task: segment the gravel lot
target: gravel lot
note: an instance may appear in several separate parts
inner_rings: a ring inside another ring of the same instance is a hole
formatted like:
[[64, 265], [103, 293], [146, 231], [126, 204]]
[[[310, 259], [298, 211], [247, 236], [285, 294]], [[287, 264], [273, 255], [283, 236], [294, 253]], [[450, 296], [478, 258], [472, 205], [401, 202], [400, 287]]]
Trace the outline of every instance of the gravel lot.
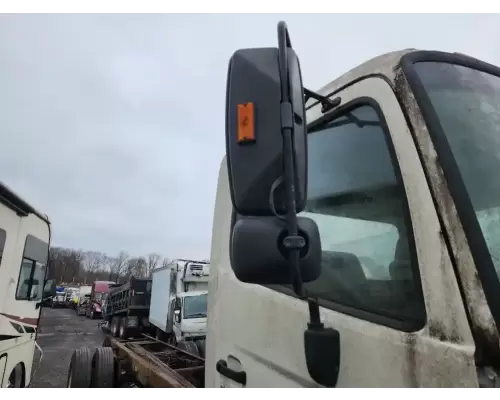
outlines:
[[38, 366], [38, 354], [36, 355], [33, 367], [37, 369], [31, 383], [30, 387], [65, 387], [70, 359], [73, 350], [82, 347], [99, 347], [102, 343], [104, 338], [103, 334], [98, 326], [99, 320], [92, 320], [82, 316], [78, 317], [74, 310], [65, 308], [55, 309], [43, 308], [37, 342], [43, 351], [43, 358], [40, 366]]

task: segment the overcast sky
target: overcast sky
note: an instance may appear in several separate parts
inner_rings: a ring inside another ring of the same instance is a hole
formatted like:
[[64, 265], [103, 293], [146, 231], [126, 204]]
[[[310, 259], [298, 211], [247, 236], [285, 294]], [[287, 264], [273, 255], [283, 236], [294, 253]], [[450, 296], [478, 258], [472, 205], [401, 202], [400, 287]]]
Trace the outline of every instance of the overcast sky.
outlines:
[[410, 47], [462, 52], [500, 65], [500, 17], [493, 15], [378, 15], [73, 15], [0, 15], [0, 179], [52, 219], [53, 244], [115, 254], [122, 249], [138, 256], [153, 251], [169, 257], [209, 258], [213, 211], [219, 165], [224, 153], [224, 117], [225, 83], [228, 61], [233, 51], [241, 47], [267, 47], [276, 45], [276, 24], [281, 18], [288, 22], [292, 43], [300, 58], [305, 86], [317, 89], [363, 61], [381, 53]]

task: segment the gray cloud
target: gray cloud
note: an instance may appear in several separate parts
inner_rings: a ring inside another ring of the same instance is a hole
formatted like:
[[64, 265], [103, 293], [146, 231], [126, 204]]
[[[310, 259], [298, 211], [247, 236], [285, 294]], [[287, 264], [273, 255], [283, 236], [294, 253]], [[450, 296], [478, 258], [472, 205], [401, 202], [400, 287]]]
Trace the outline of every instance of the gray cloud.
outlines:
[[224, 103], [226, 70], [229, 57], [239, 47], [275, 46], [278, 19], [287, 19], [293, 43], [300, 57], [306, 86], [316, 89], [366, 59], [384, 52], [410, 47], [462, 52], [499, 64], [499, 17], [491, 15], [125, 15], [13, 15], [0, 17], [0, 166], [2, 180], [51, 217], [53, 224], [54, 244], [117, 253], [121, 248], [137, 254], [155, 251], [171, 257], [208, 257], [218, 169], [224, 150]]

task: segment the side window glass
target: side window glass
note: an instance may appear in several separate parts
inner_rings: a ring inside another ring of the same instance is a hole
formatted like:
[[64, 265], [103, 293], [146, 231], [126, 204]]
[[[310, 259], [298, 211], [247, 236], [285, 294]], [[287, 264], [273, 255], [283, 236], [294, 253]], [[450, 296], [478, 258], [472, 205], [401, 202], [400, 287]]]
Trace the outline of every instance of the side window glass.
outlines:
[[46, 270], [45, 265], [31, 259], [24, 258], [22, 262], [16, 294], [16, 299], [21, 300], [38, 300], [42, 297], [45, 274]]
[[28, 235], [25, 242], [23, 257], [21, 264], [16, 293], [16, 300], [41, 300], [43, 293], [44, 284], [46, 275], [46, 263], [48, 255], [48, 244], [40, 240], [33, 236]]
[[1, 266], [2, 259], [3, 257], [3, 253], [5, 245], [6, 239], [6, 231], [2, 229], [0, 229], [0, 268]]
[[309, 150], [308, 204], [302, 215], [315, 220], [319, 227], [323, 251], [321, 276], [315, 281], [306, 285], [310, 295], [317, 296], [327, 308], [332, 303], [347, 306], [347, 313], [353, 309], [380, 315], [398, 320], [423, 321], [425, 314], [416, 260], [410, 248], [413, 243], [405, 192], [389, 147], [390, 139], [374, 107], [367, 105], [362, 105], [329, 122], [325, 123], [310, 130], [308, 146]]

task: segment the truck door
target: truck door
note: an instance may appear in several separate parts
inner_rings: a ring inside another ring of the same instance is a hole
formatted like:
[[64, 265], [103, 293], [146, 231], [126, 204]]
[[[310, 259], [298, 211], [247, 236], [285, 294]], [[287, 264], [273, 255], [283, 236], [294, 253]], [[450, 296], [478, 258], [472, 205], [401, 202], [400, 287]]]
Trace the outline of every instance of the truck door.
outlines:
[[[327, 116], [322, 115], [319, 104], [308, 111], [309, 136], [309, 199], [305, 214], [316, 221], [320, 230], [323, 253], [321, 276], [308, 286], [309, 293], [319, 298], [322, 319], [327, 327], [333, 327], [340, 332], [341, 358], [337, 387], [437, 387], [477, 386], [474, 358], [474, 344], [448, 252], [440, 234], [440, 225], [414, 142], [401, 107], [390, 85], [383, 78], [369, 77], [348, 86], [338, 93], [342, 104]], [[213, 278], [210, 282], [206, 363], [206, 385], [212, 387], [306, 387], [317, 386], [308, 373], [305, 359], [303, 337], [308, 321], [307, 304], [294, 296], [290, 288], [282, 286], [267, 287], [242, 283], [236, 279], [229, 261], [229, 241], [232, 218], [225, 160], [221, 166], [214, 218], [211, 261]]]
[[177, 342], [179, 342], [182, 338], [181, 324], [182, 318], [182, 303], [183, 305], [181, 298], [177, 297], [176, 297], [174, 305], [173, 322], [173, 332], [175, 336]]

